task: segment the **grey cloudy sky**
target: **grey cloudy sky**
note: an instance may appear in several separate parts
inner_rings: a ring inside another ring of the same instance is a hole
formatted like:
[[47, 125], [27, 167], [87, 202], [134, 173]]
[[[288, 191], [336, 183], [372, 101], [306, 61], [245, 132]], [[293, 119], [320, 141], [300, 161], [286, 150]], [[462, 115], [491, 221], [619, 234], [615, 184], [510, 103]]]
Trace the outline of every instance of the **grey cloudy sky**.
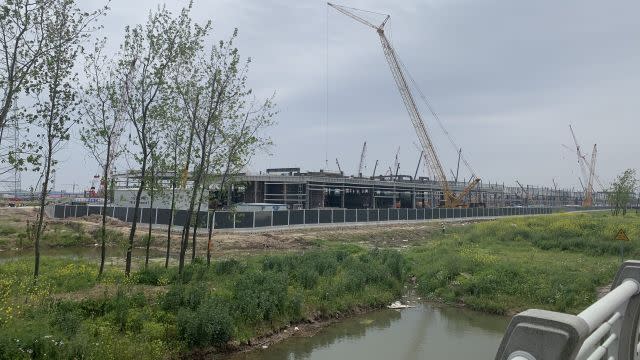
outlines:
[[[433, 0], [410, 1], [374, 0], [344, 0], [340, 4], [392, 14], [387, 33], [409, 71], [425, 93], [481, 178], [492, 182], [521, 183], [551, 186], [554, 177], [560, 186], [579, 187], [576, 156], [560, 144], [573, 145], [567, 124], [572, 123], [586, 152], [598, 143], [598, 173], [606, 183], [626, 167], [638, 168], [638, 96], [640, 92], [640, 3], [635, 0], [602, 1], [588, 0], [549, 1]], [[417, 140], [374, 31], [327, 7], [325, 1], [196, 0], [193, 13], [197, 21], [213, 20], [215, 39], [227, 38], [235, 27], [239, 27], [239, 52], [254, 59], [249, 81], [258, 95], [267, 96], [276, 90], [278, 107], [277, 125], [267, 131], [275, 143], [270, 155], [260, 154], [252, 161], [250, 169], [256, 172], [269, 167], [298, 166], [312, 171], [324, 167], [327, 152], [329, 169], [334, 169], [337, 156], [346, 172], [355, 174], [363, 141], [368, 143], [367, 174], [377, 158], [380, 162], [378, 173], [391, 165], [396, 149], [400, 146], [401, 173], [413, 174], [419, 154], [412, 142]], [[107, 36], [114, 51], [119, 46], [125, 25], [144, 22], [147, 12], [161, 2], [154, 0], [137, 1], [113, 0], [101, 35]], [[78, 143], [72, 143], [61, 153], [56, 188], [69, 188], [73, 182], [86, 186], [99, 168]], [[456, 154], [432, 118], [423, 112], [445, 168], [455, 168]], [[178, 10], [186, 1], [167, 1], [168, 8]], [[86, 1], [87, 7], [99, 5], [99, 0]], [[328, 120], [326, 103], [327, 85], [329, 97]]]

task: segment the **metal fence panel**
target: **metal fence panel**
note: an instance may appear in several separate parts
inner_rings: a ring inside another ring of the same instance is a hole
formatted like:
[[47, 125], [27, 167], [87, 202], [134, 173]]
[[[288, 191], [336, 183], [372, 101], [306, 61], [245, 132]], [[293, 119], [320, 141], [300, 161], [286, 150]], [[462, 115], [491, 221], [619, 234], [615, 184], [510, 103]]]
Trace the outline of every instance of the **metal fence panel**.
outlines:
[[304, 222], [304, 210], [290, 210], [289, 213], [289, 224], [292, 225], [296, 225], [303, 224]]
[[317, 224], [318, 222], [319, 210], [315, 209], [311, 209], [309, 210], [305, 210], [305, 224]]
[[408, 209], [407, 215], [407, 219], [410, 220], [417, 220], [417, 209]]
[[378, 209], [379, 213], [379, 221], [389, 221], [389, 209], [385, 208], [381, 209]]
[[336, 223], [344, 223], [345, 221], [345, 210], [343, 209], [335, 209], [337, 210], [333, 210], [333, 222]]
[[345, 222], [356, 222], [356, 210], [354, 209], [346, 209], [345, 212]]
[[113, 217], [114, 217], [122, 221], [126, 221], [127, 208], [125, 207], [115, 207]]
[[64, 218], [65, 214], [65, 205], [55, 205], [54, 208], [54, 217], [57, 218]]
[[322, 223], [331, 223], [332, 221], [332, 210], [319, 210], [319, 222]]
[[75, 206], [71, 205], [65, 205], [64, 208], [64, 218], [71, 217], [72, 217], [75, 211]]
[[89, 206], [88, 209], [88, 215], [98, 215], [102, 214], [102, 206]]
[[168, 225], [171, 219], [171, 210], [169, 209], [157, 209], [157, 224]]
[[255, 221], [255, 227], [267, 227], [271, 226], [272, 216], [272, 212], [270, 211], [258, 211], [254, 213]]
[[287, 210], [283, 210], [279, 211], [274, 211], [273, 214], [273, 225], [276, 226], [284, 226], [288, 225], [289, 219], [289, 211]]
[[435, 218], [434, 217], [434, 209], [432, 208], [425, 208], [424, 211], [424, 219], [426, 220]]
[[390, 208], [389, 211], [389, 221], [394, 221], [399, 220], [399, 209], [394, 208]]
[[235, 227], [238, 228], [249, 228], [253, 227], [254, 213], [255, 212], [236, 212], [235, 215]]
[[424, 220], [425, 218], [425, 209], [423, 208], [418, 208], [420, 209], [416, 209], [416, 219], [419, 220]]
[[[186, 210], [177, 210], [174, 215], [174, 225], [180, 226], [184, 226], [186, 222], [187, 212]], [[232, 221], [230, 221], [231, 226], [225, 228], [233, 227], [232, 225]], [[217, 224], [215, 227], [218, 228]], [[224, 213], [228, 213], [226, 212], [221, 212]]]
[[[151, 222], [155, 222], [155, 214], [152, 209], [146, 208], [142, 208], [141, 211], [141, 215], [142, 215], [139, 220], [139, 223], [144, 223], [148, 224], [150, 221], [150, 216], [151, 218]], [[129, 212], [133, 211], [130, 207]]]
[[[227, 229], [232, 228], [234, 227], [233, 218], [233, 213], [231, 212], [223, 211], [219, 211], [215, 213], [214, 222], [214, 228], [219, 229]], [[177, 221], [177, 217], [178, 213], [176, 213], [176, 219]], [[174, 223], [176, 223], [177, 224], [178, 223], [174, 221]], [[184, 223], [184, 219], [183, 222], [181, 223]]]
[[375, 222], [379, 221], [378, 216], [378, 210], [376, 209], [369, 209], [368, 212], [368, 216], [369, 222]]

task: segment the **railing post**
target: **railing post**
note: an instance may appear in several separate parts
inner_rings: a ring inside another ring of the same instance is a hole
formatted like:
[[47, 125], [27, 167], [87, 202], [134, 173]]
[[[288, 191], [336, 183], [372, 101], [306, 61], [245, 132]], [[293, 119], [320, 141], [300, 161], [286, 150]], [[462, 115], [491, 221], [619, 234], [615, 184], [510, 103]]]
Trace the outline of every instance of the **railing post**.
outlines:
[[578, 352], [583, 341], [589, 333], [589, 328], [586, 322], [577, 316], [543, 310], [527, 310], [513, 317], [503, 338], [495, 358], [497, 360], [512, 360], [516, 359], [531, 360], [563, 360], [574, 359]]
[[[640, 334], [638, 333], [640, 322], [640, 295], [636, 294], [629, 299], [624, 311], [623, 318], [620, 329], [618, 343], [618, 350], [616, 359], [621, 360], [631, 360], [636, 359], [637, 345], [640, 339]], [[640, 284], [640, 261], [625, 261], [620, 268], [617, 273], [612, 284], [612, 289], [616, 288], [626, 280], [632, 279]]]

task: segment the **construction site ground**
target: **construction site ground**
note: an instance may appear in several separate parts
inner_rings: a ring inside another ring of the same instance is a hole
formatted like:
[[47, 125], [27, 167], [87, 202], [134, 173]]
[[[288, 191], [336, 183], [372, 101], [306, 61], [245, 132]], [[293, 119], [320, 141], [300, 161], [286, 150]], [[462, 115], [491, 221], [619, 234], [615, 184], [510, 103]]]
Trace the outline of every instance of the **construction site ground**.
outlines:
[[[442, 231], [442, 221], [429, 221], [392, 224], [371, 224], [354, 226], [302, 228], [285, 229], [279, 228], [248, 232], [222, 232], [214, 231], [212, 238], [212, 252], [214, 256], [248, 255], [263, 252], [298, 251], [320, 247], [332, 243], [350, 243], [366, 247], [403, 248], [419, 244], [428, 239], [430, 233]], [[27, 208], [0, 208], [0, 227], [13, 227], [17, 232], [0, 237], [6, 240], [0, 244], [2, 250], [15, 250], [17, 234], [24, 232], [27, 222], [33, 222], [37, 214], [37, 209], [33, 207]], [[101, 215], [92, 216], [73, 219], [46, 219], [48, 232], [58, 228], [70, 228], [69, 232], [81, 229], [87, 234], [96, 234], [100, 227]], [[167, 229], [152, 229], [152, 250], [156, 253], [166, 251]], [[129, 234], [131, 224], [112, 218], [107, 218], [107, 225], [109, 229], [121, 232], [124, 237]], [[209, 237], [205, 233], [198, 233], [196, 253], [200, 255], [205, 253]], [[135, 247], [143, 247], [141, 238], [148, 233], [148, 224], [137, 224]], [[447, 221], [445, 227], [457, 227], [480, 221], [487, 221], [487, 219], [461, 219], [457, 221]], [[180, 229], [172, 232], [172, 253], [177, 255]], [[82, 244], [88, 247], [96, 246], [98, 241], [96, 236], [92, 235], [90, 239], [95, 239], [95, 243]], [[51, 246], [45, 242], [44, 247]]]

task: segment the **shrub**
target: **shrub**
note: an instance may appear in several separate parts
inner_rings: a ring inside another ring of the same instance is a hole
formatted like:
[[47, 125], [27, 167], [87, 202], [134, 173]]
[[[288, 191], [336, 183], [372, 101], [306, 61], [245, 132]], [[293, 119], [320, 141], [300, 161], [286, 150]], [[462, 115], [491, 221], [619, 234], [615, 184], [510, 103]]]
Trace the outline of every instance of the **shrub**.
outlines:
[[248, 272], [240, 277], [235, 284], [233, 294], [233, 301], [238, 317], [253, 325], [262, 321], [271, 321], [277, 316], [282, 315], [286, 309], [287, 301], [287, 278], [282, 274], [271, 272]]
[[192, 284], [176, 284], [171, 286], [162, 301], [162, 307], [166, 310], [174, 310], [182, 307], [186, 307], [192, 310], [196, 309], [203, 301], [209, 293], [206, 283], [196, 283]]
[[196, 311], [185, 308], [179, 310], [177, 316], [177, 325], [180, 338], [185, 341], [191, 346], [204, 346], [211, 345], [218, 346], [224, 344], [231, 339], [233, 332], [233, 323], [232, 319], [229, 315], [229, 310], [224, 301], [217, 297], [211, 297], [204, 302]]
[[67, 301], [63, 301], [55, 304], [51, 320], [51, 325], [56, 327], [62, 331], [67, 336], [72, 336], [76, 334], [81, 325], [83, 319], [82, 312], [79, 306], [75, 303]]
[[158, 286], [167, 285], [169, 281], [171, 270], [165, 268], [161, 266], [150, 266], [147, 268], [139, 271], [135, 276], [135, 281], [139, 284]]
[[215, 263], [214, 270], [217, 275], [228, 275], [238, 273], [247, 267], [241, 263], [237, 260], [232, 258], [233, 259], [223, 260]]

